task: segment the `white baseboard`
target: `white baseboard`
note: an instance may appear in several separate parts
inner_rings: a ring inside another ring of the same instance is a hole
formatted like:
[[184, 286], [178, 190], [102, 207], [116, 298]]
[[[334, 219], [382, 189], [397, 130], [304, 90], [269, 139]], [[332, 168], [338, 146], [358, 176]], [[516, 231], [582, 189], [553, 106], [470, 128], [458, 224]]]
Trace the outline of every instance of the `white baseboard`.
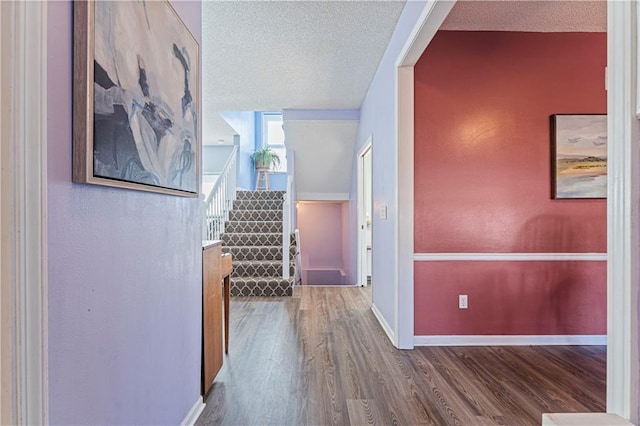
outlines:
[[393, 345], [397, 347], [397, 344], [394, 331], [393, 330], [384, 318], [382, 314], [374, 304], [372, 304], [371, 309], [374, 315], [385, 332]]
[[607, 345], [607, 335], [449, 335], [451, 336], [444, 335], [440, 336], [414, 336], [414, 346], [533, 346], [556, 345]]
[[203, 411], [205, 407], [205, 402], [204, 404], [203, 399], [200, 395], [196, 401], [187, 414], [180, 424], [182, 426], [193, 426]]

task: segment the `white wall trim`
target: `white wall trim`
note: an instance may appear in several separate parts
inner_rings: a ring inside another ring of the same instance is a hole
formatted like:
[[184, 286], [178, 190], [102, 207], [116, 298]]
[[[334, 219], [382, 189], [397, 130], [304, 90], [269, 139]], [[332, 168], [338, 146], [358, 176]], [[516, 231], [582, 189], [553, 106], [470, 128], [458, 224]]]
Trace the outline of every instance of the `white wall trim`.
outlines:
[[607, 335], [427, 335], [425, 336], [414, 336], [414, 342], [415, 346], [536, 346], [559, 345], [607, 345]]
[[372, 140], [373, 136], [370, 134], [365, 143], [358, 153], [356, 159], [357, 163], [356, 168], [357, 196], [357, 224], [356, 228], [357, 256], [357, 280], [356, 284], [362, 286], [367, 286], [366, 256], [364, 248], [363, 228], [365, 221], [365, 205], [364, 182], [364, 155], [372, 149]]
[[299, 202], [310, 201], [349, 201], [349, 193], [331, 193], [309, 192], [299, 192], [297, 195], [297, 199]]
[[424, 8], [406, 43], [400, 53], [396, 62], [396, 67], [413, 67], [417, 62], [455, 4], [457, 0], [434, 0]]
[[611, 142], [608, 146], [608, 197], [607, 206], [608, 226], [607, 230], [608, 240], [607, 311], [609, 344], [607, 354], [607, 412], [617, 414], [637, 424], [640, 420], [639, 361], [638, 289], [640, 281], [640, 231], [639, 214], [640, 194], [639, 125], [636, 117], [636, 90], [638, 75], [637, 62], [638, 50], [636, 34], [638, 29], [637, 2], [608, 1], [608, 137]]
[[372, 304], [371, 309], [374, 315], [383, 329], [386, 334], [394, 346], [398, 346], [397, 345], [395, 334], [393, 329], [387, 322], [382, 314], [374, 304]]
[[394, 318], [395, 332], [399, 349], [413, 349], [414, 321], [414, 272], [412, 258], [414, 246], [414, 70], [413, 66], [396, 68], [396, 73], [397, 151], [397, 181], [398, 189], [395, 195], [395, 203], [397, 207], [397, 213], [395, 223], [396, 242], [394, 256], [394, 284], [395, 288], [394, 297], [395, 313]]
[[[346, 122], [352, 124], [348, 122], [358, 122], [360, 121], [359, 117], [333, 118], [319, 118], [307, 119], [309, 118], [303, 119], [292, 119], [288, 117], [283, 117], [288, 123], [303, 124], [313, 124], [318, 122], [327, 123], [343, 124]], [[291, 111], [296, 111], [295, 109]]]
[[396, 338], [400, 349], [412, 349], [414, 329], [414, 280], [413, 269], [414, 223], [413, 211], [414, 207], [414, 66], [454, 5], [456, 1], [444, 0], [434, 0], [426, 4], [412, 31], [395, 62], [395, 113], [397, 160], [396, 170], [397, 176], [397, 189], [393, 203], [396, 208], [395, 227], [395, 242], [393, 249], [394, 320]]
[[202, 395], [201, 397], [200, 395], [179, 425], [184, 426], [193, 426], [203, 411], [205, 409], [206, 405], [203, 401]]
[[2, 2], [2, 91], [4, 104], [2, 114], [3, 149], [2, 234], [3, 269], [2, 274], [2, 294], [11, 294], [13, 303], [12, 320], [12, 352], [13, 362], [12, 393], [15, 403], [13, 417], [16, 424], [48, 424], [48, 392], [47, 369], [48, 353], [47, 316], [47, 73], [47, 2]]
[[426, 262], [443, 261], [607, 261], [607, 253], [414, 253], [414, 261]]

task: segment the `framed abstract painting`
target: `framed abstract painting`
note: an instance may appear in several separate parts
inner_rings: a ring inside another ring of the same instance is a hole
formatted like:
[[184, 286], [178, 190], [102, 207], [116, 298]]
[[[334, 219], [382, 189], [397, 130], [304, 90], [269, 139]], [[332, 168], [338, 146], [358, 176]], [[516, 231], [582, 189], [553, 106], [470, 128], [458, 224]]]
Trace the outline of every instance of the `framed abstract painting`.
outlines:
[[557, 199], [575, 199], [606, 198], [607, 194], [607, 116], [603, 114], [557, 114], [551, 116], [552, 160], [552, 198]]
[[191, 197], [200, 196], [201, 130], [198, 116], [200, 108], [200, 55], [198, 43], [168, 1], [75, 1], [74, 6], [74, 73], [73, 182], [95, 184], [119, 187]]

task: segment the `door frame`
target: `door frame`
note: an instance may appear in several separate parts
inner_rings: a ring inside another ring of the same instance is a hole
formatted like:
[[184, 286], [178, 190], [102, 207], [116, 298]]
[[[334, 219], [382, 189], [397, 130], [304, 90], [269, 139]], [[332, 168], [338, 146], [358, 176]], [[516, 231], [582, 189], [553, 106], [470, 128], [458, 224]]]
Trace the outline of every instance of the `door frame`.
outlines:
[[455, 4], [455, 0], [436, 0], [427, 3], [412, 30], [395, 63], [395, 117], [397, 157], [397, 188], [395, 202], [397, 209], [397, 217], [395, 223], [395, 249], [393, 254], [394, 264], [394, 321], [395, 345], [401, 349], [414, 349], [414, 343], [414, 66], [436, 33]]
[[[640, 383], [639, 324], [640, 250], [640, 128], [640, 100], [639, 31], [640, 13], [635, 2], [608, 1], [607, 19], [608, 59], [608, 130], [610, 143], [608, 147], [607, 252], [607, 326], [608, 339], [607, 360], [607, 412], [617, 414], [637, 424], [640, 420]], [[414, 110], [413, 97], [414, 89], [413, 68], [455, 3], [449, 0], [435, 0], [426, 5], [396, 62], [396, 88], [397, 170], [398, 174], [395, 269], [395, 332], [398, 347], [405, 349], [413, 348], [413, 325], [414, 317], [413, 234]]]
[[[373, 136], [370, 134], [365, 143], [359, 151], [357, 157], [357, 280], [356, 285], [363, 286], [367, 286], [366, 247], [366, 242], [363, 236], [362, 230], [365, 225], [365, 213], [364, 174], [364, 157], [367, 153], [372, 152], [372, 140]], [[371, 185], [373, 183], [371, 178]]]
[[607, 34], [608, 61], [607, 66], [608, 132], [609, 138], [608, 155], [607, 244], [607, 321], [608, 346], [607, 351], [607, 411], [621, 416], [637, 424], [640, 420], [639, 388], [640, 384], [639, 331], [639, 321], [640, 253], [640, 211], [640, 160], [637, 155], [640, 151], [638, 109], [640, 105], [640, 96], [637, 91], [640, 75], [638, 67], [638, 17], [637, 2], [624, 2], [609, 0], [607, 14], [608, 23]]
[[0, 1], [1, 13], [0, 53], [2, 58], [0, 86], [2, 98], [9, 101], [1, 105], [0, 129], [3, 141], [0, 151], [2, 174], [0, 194], [0, 222], [2, 263], [0, 267], [0, 297], [2, 348], [2, 393], [0, 401], [0, 416], [2, 423], [23, 424], [48, 424], [48, 406], [47, 263], [47, 2]]

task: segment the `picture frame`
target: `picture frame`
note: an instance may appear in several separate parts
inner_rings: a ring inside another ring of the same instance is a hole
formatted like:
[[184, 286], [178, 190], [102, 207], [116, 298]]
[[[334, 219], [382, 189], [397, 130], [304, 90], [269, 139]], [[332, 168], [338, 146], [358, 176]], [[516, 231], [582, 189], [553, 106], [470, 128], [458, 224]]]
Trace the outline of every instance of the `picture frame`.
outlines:
[[607, 197], [607, 114], [555, 114], [550, 116], [551, 128], [551, 147], [552, 199], [602, 199]]
[[93, 184], [188, 197], [200, 197], [201, 148], [200, 46], [168, 0], [156, 1], [104, 2], [91, 0], [74, 2], [73, 162], [72, 167], [73, 182]]

